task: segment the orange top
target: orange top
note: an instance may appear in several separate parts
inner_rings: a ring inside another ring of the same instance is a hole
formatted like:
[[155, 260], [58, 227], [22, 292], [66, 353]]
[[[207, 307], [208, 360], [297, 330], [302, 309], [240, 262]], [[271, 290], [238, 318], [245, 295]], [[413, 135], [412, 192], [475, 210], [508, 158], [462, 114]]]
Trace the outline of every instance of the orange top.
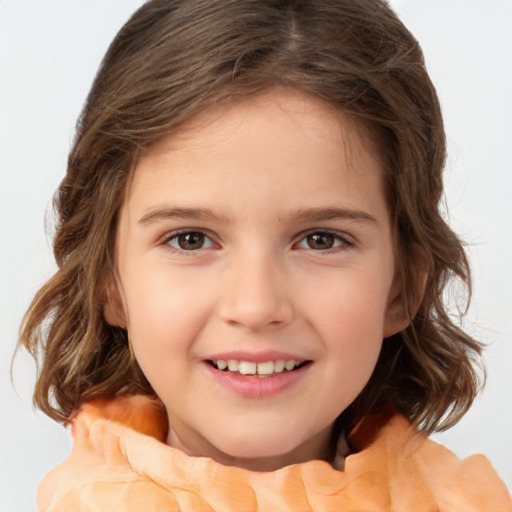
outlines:
[[484, 455], [475, 455], [461, 461], [448, 450], [414, 431], [405, 417], [395, 412], [369, 417], [350, 434], [350, 441], [359, 451], [346, 457], [344, 471], [333, 469], [327, 462], [315, 460], [282, 468], [273, 472], [257, 472], [222, 465], [208, 458], [190, 456], [164, 444], [168, 424], [161, 402], [140, 396], [128, 396], [109, 401], [97, 401], [85, 405], [73, 423], [75, 445], [70, 457], [46, 476], [38, 490], [38, 506], [43, 511], [274, 511], [415, 511], [512, 512], [512, 502], [505, 486]]

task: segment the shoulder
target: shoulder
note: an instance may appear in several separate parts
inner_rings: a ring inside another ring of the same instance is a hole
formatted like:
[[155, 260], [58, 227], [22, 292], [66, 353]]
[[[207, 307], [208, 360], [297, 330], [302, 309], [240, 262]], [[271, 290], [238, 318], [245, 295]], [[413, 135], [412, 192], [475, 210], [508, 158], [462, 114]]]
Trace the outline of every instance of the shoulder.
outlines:
[[411, 501], [411, 505], [419, 498], [431, 500], [438, 510], [474, 512], [512, 511], [512, 502], [506, 487], [486, 457], [482, 455], [474, 455], [461, 460], [445, 447], [416, 432], [405, 417], [393, 409], [387, 409], [383, 414], [367, 418], [351, 433], [350, 440], [358, 449], [358, 453], [348, 457], [346, 463], [346, 471], [354, 470], [361, 472], [378, 470], [387, 484], [391, 503], [402, 503]]
[[142, 510], [179, 510], [173, 496], [165, 491], [134, 468], [127, 453], [127, 447], [131, 444], [130, 437], [139, 437], [144, 442], [153, 442], [158, 446], [165, 437], [167, 426], [162, 407], [157, 401], [143, 397], [123, 397], [115, 400], [98, 400], [85, 405], [72, 422], [74, 441], [74, 447], [68, 459], [47, 474], [39, 486], [37, 497], [38, 508], [43, 511], [96, 510]]

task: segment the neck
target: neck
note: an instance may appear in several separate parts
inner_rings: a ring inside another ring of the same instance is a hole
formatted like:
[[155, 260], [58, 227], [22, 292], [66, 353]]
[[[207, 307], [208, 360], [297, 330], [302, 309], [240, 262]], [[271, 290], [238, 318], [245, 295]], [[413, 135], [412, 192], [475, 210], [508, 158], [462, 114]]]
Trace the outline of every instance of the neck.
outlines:
[[247, 457], [232, 455], [221, 451], [204, 439], [197, 439], [181, 435], [176, 428], [170, 428], [167, 440], [168, 445], [178, 449], [191, 456], [208, 457], [223, 465], [239, 467], [248, 470], [262, 472], [274, 471], [290, 465], [302, 463], [312, 460], [324, 460], [332, 462], [334, 456], [330, 439], [330, 428], [321, 432], [289, 453], [279, 454], [266, 457]]

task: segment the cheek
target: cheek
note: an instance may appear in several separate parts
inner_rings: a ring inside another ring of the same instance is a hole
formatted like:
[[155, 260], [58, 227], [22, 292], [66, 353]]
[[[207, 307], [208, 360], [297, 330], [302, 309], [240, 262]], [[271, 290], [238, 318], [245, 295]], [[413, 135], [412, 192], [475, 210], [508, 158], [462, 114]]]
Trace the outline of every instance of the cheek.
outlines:
[[[322, 287], [318, 285], [316, 294], [314, 289], [310, 289], [309, 310], [314, 312], [312, 316], [317, 318], [319, 323], [334, 336], [344, 334], [382, 334], [387, 310], [389, 290], [391, 279], [383, 279], [384, 271], [369, 272], [364, 271], [354, 271], [340, 272], [339, 276], [326, 281]], [[317, 290], [321, 288], [321, 294]]]
[[124, 282], [124, 299], [127, 312], [128, 330], [139, 363], [143, 365], [145, 360], [151, 360], [153, 364], [158, 364], [159, 360], [164, 361], [167, 357], [172, 358], [178, 353], [182, 354], [192, 346], [195, 337], [203, 324], [208, 300], [196, 283], [178, 277], [155, 266], [143, 272], [128, 274], [136, 278]]
[[310, 408], [311, 414], [316, 414], [326, 422], [333, 421], [361, 392], [373, 373], [383, 342], [384, 320], [388, 291], [384, 281], [376, 279], [382, 273], [370, 274], [363, 272], [359, 273], [350, 271], [339, 275], [337, 282], [331, 278], [330, 285], [326, 282], [322, 293], [311, 294], [309, 302], [309, 326], [323, 345], [322, 369], [321, 376], [317, 380], [314, 391], [316, 397]]
[[348, 272], [337, 281], [333, 279], [325, 293], [317, 294], [309, 303], [310, 318], [315, 328], [320, 334], [329, 356], [346, 376], [351, 376], [347, 381], [353, 380], [356, 385], [365, 384], [375, 366], [383, 341], [389, 289], [389, 279], [382, 279], [387, 273], [377, 272]]

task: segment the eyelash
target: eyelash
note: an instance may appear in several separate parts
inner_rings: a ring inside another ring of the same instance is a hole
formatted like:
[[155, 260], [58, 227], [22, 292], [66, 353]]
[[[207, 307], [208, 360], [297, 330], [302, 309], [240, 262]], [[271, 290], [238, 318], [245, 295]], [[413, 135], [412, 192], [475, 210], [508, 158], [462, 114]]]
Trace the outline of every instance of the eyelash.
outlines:
[[[328, 254], [345, 250], [355, 245], [355, 243], [349, 239], [348, 235], [334, 231], [317, 229], [302, 233], [299, 240], [293, 244], [292, 249], [301, 249], [312, 250], [319, 253]], [[163, 238], [160, 244], [173, 252], [183, 254], [190, 253], [194, 253], [202, 249], [208, 249], [214, 247], [216, 244], [206, 232], [199, 229], [182, 229], [184, 230], [175, 231], [168, 234]], [[195, 249], [185, 249], [181, 247], [174, 247], [170, 242], [178, 240], [180, 236], [185, 236], [188, 235], [200, 235], [204, 241], [208, 239], [208, 246], [206, 247], [203, 245]], [[311, 247], [300, 247], [300, 244], [304, 242], [307, 243], [308, 237], [317, 236], [324, 236], [326, 235], [333, 238], [334, 246], [326, 249], [315, 249]]]
[[307, 241], [308, 237], [316, 235], [326, 235], [333, 237], [335, 246], [325, 249], [318, 249], [316, 250], [311, 247], [303, 247], [307, 250], [312, 250], [319, 253], [328, 254], [345, 250], [355, 245], [354, 241], [350, 240], [348, 235], [335, 231], [324, 229], [316, 230], [311, 230], [307, 232], [301, 234], [301, 237], [298, 242], [295, 243], [293, 247], [298, 247], [300, 243]]
[[183, 236], [195, 234], [204, 237], [204, 240], [208, 240], [211, 244], [207, 248], [213, 247], [215, 244], [210, 236], [205, 232], [201, 230], [197, 229], [182, 229], [184, 230], [175, 231], [168, 234], [162, 239], [161, 245], [165, 247], [174, 252], [181, 253], [193, 253], [205, 248], [204, 246], [197, 249], [192, 249], [188, 250], [180, 247], [174, 247], [171, 245], [171, 241], [178, 240], [180, 236]]

